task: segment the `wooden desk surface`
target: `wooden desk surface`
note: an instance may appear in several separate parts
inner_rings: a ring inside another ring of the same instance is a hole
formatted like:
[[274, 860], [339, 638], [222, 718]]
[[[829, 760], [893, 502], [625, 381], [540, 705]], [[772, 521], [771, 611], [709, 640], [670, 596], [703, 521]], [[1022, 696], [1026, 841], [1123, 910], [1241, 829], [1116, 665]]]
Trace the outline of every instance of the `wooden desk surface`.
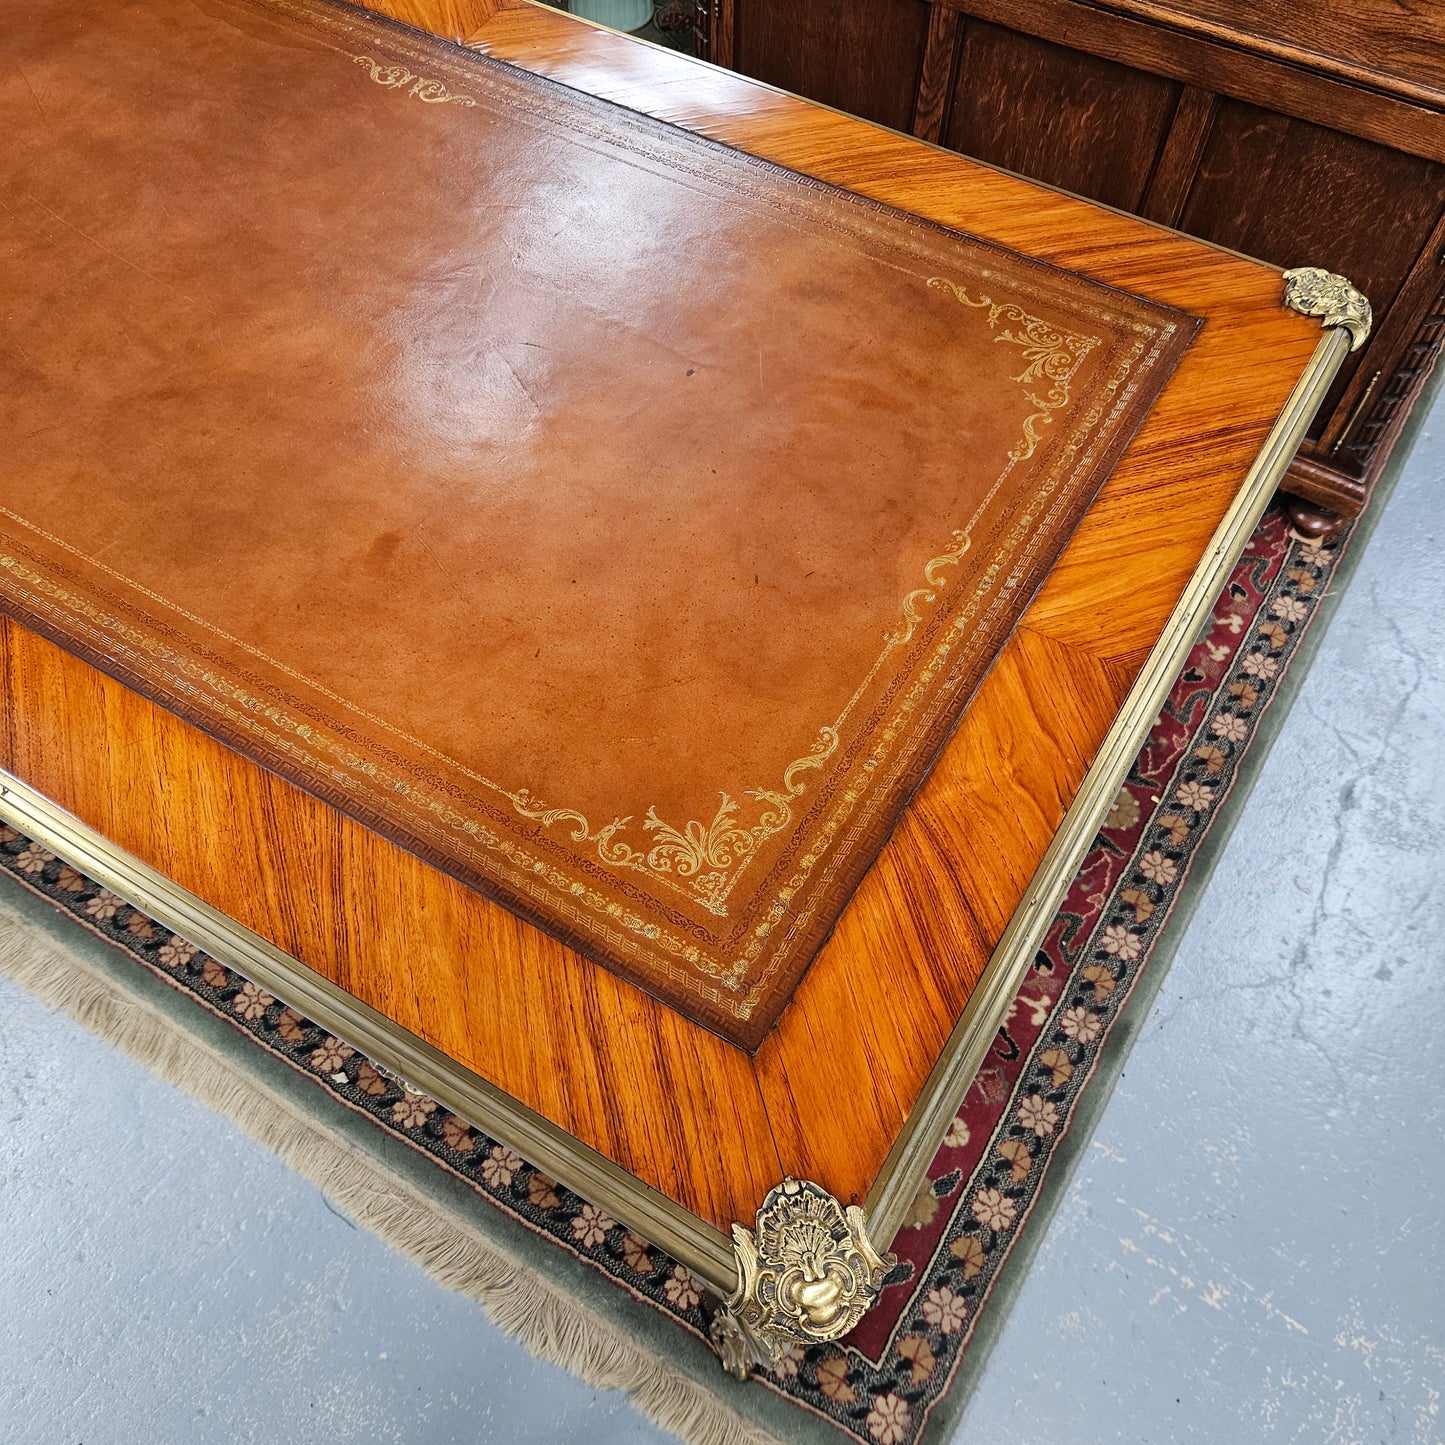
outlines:
[[784, 1174], [815, 1179], [846, 1203], [865, 1199], [1149, 654], [1321, 338], [1319, 323], [1281, 310], [1282, 280], [1272, 270], [531, 4], [483, 16], [483, 6], [394, 0], [380, 8], [507, 60], [790, 167], [1205, 318], [1201, 334], [1037, 597], [793, 1002], [752, 1058], [16, 624], [0, 622], [0, 764], [110, 839], [722, 1231], [752, 1212]]

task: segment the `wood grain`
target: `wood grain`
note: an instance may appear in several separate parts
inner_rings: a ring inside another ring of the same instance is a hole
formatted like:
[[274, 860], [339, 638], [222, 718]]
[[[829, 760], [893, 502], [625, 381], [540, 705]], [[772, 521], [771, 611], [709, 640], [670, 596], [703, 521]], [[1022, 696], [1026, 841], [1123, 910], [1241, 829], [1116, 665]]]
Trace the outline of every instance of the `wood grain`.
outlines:
[[699, 44], [696, 55], [718, 65], [731, 68], [734, 62], [734, 46], [736, 27], [732, 0], [697, 0], [698, 21], [696, 31]]
[[1198, 35], [1169, 30], [1125, 16], [1111, 14], [1083, 0], [939, 0], [974, 16], [1157, 76], [1174, 79], [1433, 160], [1445, 160], [1445, 138], [1438, 111], [1426, 105], [1354, 86], [1327, 76], [1308, 74], [1263, 55]]
[[962, 26], [961, 12], [935, 3], [931, 8], [928, 29], [913, 118], [912, 133], [921, 139], [936, 143], [941, 140], [946, 119]]
[[[1378, 317], [1384, 319], [1435, 227], [1445, 203], [1445, 166], [1228, 98], [1219, 103], [1179, 225], [1187, 232], [1284, 266], [1324, 265], [1346, 276], [1369, 297]], [[1323, 431], [1366, 352], [1355, 352], [1326, 401], [1314, 434]], [[1389, 219], [1384, 225], [1341, 227], [1337, 217], [1347, 212]], [[1272, 196], [1269, 208], [1260, 208], [1251, 197], [1260, 189]]]
[[1240, 47], [1306, 70], [1314, 70], [1433, 107], [1445, 107], [1445, 9], [1435, 4], [1412, 5], [1378, 0], [1219, 0], [1091, 0], [1100, 8], [1160, 23], [1194, 35]]
[[22, 628], [0, 625], [0, 763], [127, 849], [387, 1014], [715, 1225], [747, 1218], [784, 1171], [815, 1178], [845, 1200], [864, 1196], [1126, 691], [1318, 339], [1318, 325], [1280, 310], [1277, 273], [689, 60], [532, 7], [497, 12], [469, 37], [489, 52], [788, 166], [1204, 316], [1203, 332], [1043, 588], [785, 1015], [754, 1060]]
[[1178, 101], [1177, 82], [1054, 45], [1012, 29], [977, 21], [967, 25], [945, 138], [948, 147], [1127, 211], [1138, 209]]
[[1162, 149], [1138, 210], [1145, 218], [1172, 227], [1176, 226], [1188, 196], [1212, 126], [1218, 100], [1212, 92], [1193, 85], [1184, 85], [1181, 91]]
[[384, 12], [395, 19], [453, 41], [460, 41], [486, 23], [501, 10], [519, 8], [527, 0], [395, 0], [384, 7]]
[[744, 75], [801, 91], [821, 102], [903, 131], [909, 129], [933, 6], [925, 0], [795, 0], [783, 7], [766, 0], [732, 0], [735, 33], [733, 62]]

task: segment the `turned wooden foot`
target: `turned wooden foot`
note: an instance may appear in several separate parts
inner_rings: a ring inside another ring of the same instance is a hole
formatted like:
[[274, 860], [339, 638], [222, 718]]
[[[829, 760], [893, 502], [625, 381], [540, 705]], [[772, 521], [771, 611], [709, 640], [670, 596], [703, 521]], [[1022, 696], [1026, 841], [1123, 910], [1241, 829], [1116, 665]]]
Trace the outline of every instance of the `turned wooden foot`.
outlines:
[[1327, 540], [1337, 534], [1350, 519], [1330, 510], [1318, 507], [1309, 501], [1286, 494], [1283, 498], [1286, 511], [1295, 532], [1312, 541]]

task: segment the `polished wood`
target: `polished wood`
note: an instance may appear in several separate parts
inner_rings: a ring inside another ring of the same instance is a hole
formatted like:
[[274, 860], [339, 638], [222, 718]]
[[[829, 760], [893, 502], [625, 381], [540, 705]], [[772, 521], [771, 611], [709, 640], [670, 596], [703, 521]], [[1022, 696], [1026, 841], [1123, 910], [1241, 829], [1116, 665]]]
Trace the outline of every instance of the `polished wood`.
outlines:
[[0, 763], [104, 834], [722, 1229], [751, 1214], [784, 1172], [814, 1178], [848, 1202], [864, 1196], [1132, 682], [1320, 336], [1318, 324], [1281, 311], [1278, 273], [710, 67], [534, 7], [499, 11], [467, 37], [485, 51], [796, 169], [1192, 312], [1207, 325], [1062, 557], [787, 1011], [753, 1059], [19, 626], [0, 626]]
[[385, 6], [385, 13], [395, 19], [453, 41], [462, 41], [502, 10], [521, 6], [526, 0], [397, 0]]
[[13, 622], [0, 616], [0, 757], [7, 768], [126, 849], [456, 1059], [463, 1061], [621, 1164], [720, 1224], [750, 1196], [756, 1203], [780, 1176], [762, 1097], [746, 1056], [595, 965], [583, 966], [559, 944], [463, 886]]
[[[833, 56], [832, 95], [857, 89], [836, 67], [851, 58], [869, 68], [866, 104], [850, 107], [872, 119], [900, 112], [903, 92], [915, 94], [915, 134], [1286, 267], [1315, 264], [1345, 275], [1371, 298], [1378, 326], [1372, 339], [1344, 371], [1322, 412], [1290, 484], [1335, 526], [1361, 508], [1440, 343], [1441, 247], [1438, 231], [1445, 202], [1445, 6], [1400, 6], [1383, 0], [932, 0], [934, 13], [918, 53]], [[792, 8], [785, 0], [718, 0], [718, 23], [778, 29]], [[793, 50], [762, 58], [771, 82], [814, 96], [808, 58], [800, 36]], [[946, 99], [938, 100], [939, 77], [953, 77]]]
[[695, 0], [697, 20], [694, 33], [696, 57], [730, 68], [734, 62], [735, 25], [731, 9], [731, 0]]
[[[15, 41], [19, 63], [52, 67], [63, 127], [22, 106], [11, 114], [26, 168], [0, 197], [1, 244], [17, 256], [4, 303], [48, 315], [50, 328], [0, 350], [0, 382], [23, 521], [0, 513], [0, 608], [744, 1048], [756, 1048], [829, 933], [976, 685], [1198, 329], [1193, 319], [848, 195], [400, 26], [350, 16], [327, 0], [230, 0], [300, 38], [287, 48], [189, 7], [159, 36], [90, 0], [43, 0]], [[131, 137], [125, 190], [167, 198], [153, 277], [112, 265], [75, 289], [95, 242], [39, 229], [80, 195], [79, 218], [105, 218], [114, 174], [77, 99], [113, 83], [108, 122]], [[196, 147], [165, 130], [180, 110], [155, 87], [225, 57]], [[92, 329], [117, 303], [147, 321], [170, 366], [141, 349], [99, 352], [58, 317]], [[531, 251], [507, 219], [563, 195], [586, 240]], [[361, 74], [356, 54], [383, 74], [444, 75], [475, 105], [407, 104]], [[227, 176], [264, 263], [231, 252], [235, 222], [215, 210], [212, 146], [235, 159]], [[253, 344], [245, 307], [269, 314], [280, 344], [233, 386], [215, 384]], [[620, 376], [672, 394], [688, 421], [652, 405], [612, 428]], [[288, 185], [252, 141], [254, 96], [278, 96], [268, 146], [291, 167]], [[291, 473], [295, 457], [327, 457], [325, 506]], [[114, 408], [70, 376], [96, 377], [102, 398], [143, 389], [169, 406]], [[355, 196], [374, 193], [389, 206], [366, 226], [336, 222]], [[82, 56], [65, 38], [85, 22], [109, 27]], [[446, 395], [396, 382], [415, 371], [445, 374]], [[193, 436], [228, 436], [226, 449], [195, 457]], [[1000, 312], [960, 304], [981, 295], [1024, 305]], [[308, 268], [318, 247], [332, 266], [323, 283]], [[93, 609], [117, 619], [97, 645]]]
[[1122, 209], [1137, 211], [1144, 197], [1163, 135], [1176, 109], [1181, 86], [1175, 81], [1088, 56], [1005, 27], [974, 20], [966, 26], [944, 141], [951, 148]]
[[[1288, 505], [1297, 530], [1313, 537], [1330, 536], [1339, 529], [1340, 518], [1330, 505], [1337, 499], [1341, 481], [1337, 476], [1309, 457], [1297, 457], [1291, 469], [1292, 490]], [[1365, 500], [1363, 483], [1356, 482], [1361, 506]]]

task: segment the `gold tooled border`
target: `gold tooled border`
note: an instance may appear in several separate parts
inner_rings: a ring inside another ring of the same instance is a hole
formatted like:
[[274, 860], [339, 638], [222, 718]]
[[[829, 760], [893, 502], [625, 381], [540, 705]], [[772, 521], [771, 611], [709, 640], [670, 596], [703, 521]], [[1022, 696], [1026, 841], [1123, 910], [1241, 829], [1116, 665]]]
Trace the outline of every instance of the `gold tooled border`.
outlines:
[[[512, 1148], [681, 1262], [726, 1298], [739, 1281], [732, 1242], [723, 1233], [491, 1084], [123, 850], [9, 774], [0, 769], [0, 817], [211, 954]], [[876, 1248], [886, 1248], [898, 1231], [929, 1163], [959, 1105], [1065, 893], [1174, 682], [1213, 603], [1266, 507], [1352, 344], [1348, 329], [1332, 325], [1320, 340], [1115, 720], [866, 1199], [867, 1227]]]

